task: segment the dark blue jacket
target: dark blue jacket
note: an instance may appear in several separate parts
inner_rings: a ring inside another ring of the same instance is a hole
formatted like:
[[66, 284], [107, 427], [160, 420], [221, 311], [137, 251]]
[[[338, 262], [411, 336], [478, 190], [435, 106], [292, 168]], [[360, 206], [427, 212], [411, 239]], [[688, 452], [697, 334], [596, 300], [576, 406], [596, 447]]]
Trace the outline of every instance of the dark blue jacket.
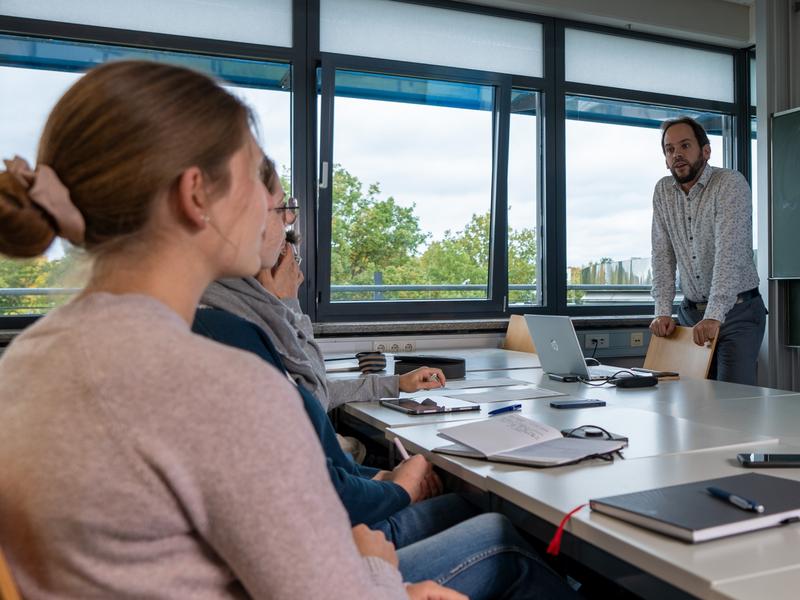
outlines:
[[[317, 398], [302, 386], [298, 386], [305, 410], [318, 436], [326, 457], [327, 467], [333, 484], [349, 515], [351, 523], [372, 525], [387, 518], [410, 503], [410, 497], [404, 489], [393, 482], [371, 480], [378, 470], [359, 465], [353, 461], [350, 455], [343, 452], [338, 442], [332, 424]], [[256, 325], [232, 314], [218, 309], [204, 308], [197, 311], [192, 328], [194, 332], [224, 344], [254, 353], [285, 374], [286, 370], [277, 351], [266, 332]], [[281, 409], [278, 403], [276, 410]], [[284, 399], [274, 399], [279, 402]]]

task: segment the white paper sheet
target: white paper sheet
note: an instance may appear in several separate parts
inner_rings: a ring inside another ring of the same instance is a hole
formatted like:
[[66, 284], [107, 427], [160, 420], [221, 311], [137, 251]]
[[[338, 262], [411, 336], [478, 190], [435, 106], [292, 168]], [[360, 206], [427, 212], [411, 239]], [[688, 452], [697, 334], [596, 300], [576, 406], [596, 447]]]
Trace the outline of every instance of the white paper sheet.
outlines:
[[565, 396], [567, 394], [547, 389], [539, 388], [531, 384], [519, 385], [493, 388], [489, 387], [475, 388], [461, 391], [458, 393], [446, 393], [447, 397], [478, 403], [487, 403], [513, 401], [521, 400], [561, 396]]

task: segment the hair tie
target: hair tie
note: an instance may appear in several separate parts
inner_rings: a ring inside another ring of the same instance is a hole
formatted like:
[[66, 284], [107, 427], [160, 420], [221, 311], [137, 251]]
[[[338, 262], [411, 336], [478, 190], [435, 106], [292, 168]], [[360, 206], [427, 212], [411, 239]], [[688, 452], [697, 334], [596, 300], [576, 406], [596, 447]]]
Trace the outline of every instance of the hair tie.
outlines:
[[71, 200], [69, 191], [60, 180], [54, 170], [46, 165], [39, 165], [35, 171], [31, 170], [27, 162], [18, 155], [12, 160], [4, 160], [7, 171], [19, 181], [27, 189], [31, 201], [53, 218], [58, 229], [58, 234], [74, 245], [80, 246], [84, 243], [85, 225], [85, 220], [80, 212]]

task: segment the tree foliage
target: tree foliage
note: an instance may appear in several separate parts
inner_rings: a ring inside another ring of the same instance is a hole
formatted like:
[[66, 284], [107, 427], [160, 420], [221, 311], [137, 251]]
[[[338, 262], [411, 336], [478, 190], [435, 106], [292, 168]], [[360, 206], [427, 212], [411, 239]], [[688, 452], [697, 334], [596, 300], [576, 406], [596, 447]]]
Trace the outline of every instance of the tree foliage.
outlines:
[[17, 314], [32, 314], [43, 313], [68, 299], [69, 294], [35, 295], [3, 294], [2, 290], [26, 288], [48, 288], [53, 289], [82, 287], [88, 264], [82, 252], [72, 247], [68, 247], [61, 259], [49, 260], [45, 257], [24, 260], [0, 258], [0, 312], [10, 315]]
[[[491, 213], [474, 214], [462, 228], [447, 229], [441, 239], [431, 240], [432, 236], [421, 229], [415, 205], [401, 206], [392, 196], [382, 197], [380, 183], [366, 185], [340, 165], [335, 165], [333, 176], [331, 281], [334, 286], [373, 286], [377, 280], [387, 285], [405, 285], [416, 289], [378, 293], [371, 289], [360, 292], [345, 291], [333, 292], [333, 300], [486, 298], [487, 293], [490, 250]], [[69, 247], [61, 258], [50, 260], [43, 257], [25, 261], [0, 259], [0, 310], [5, 314], [44, 312], [68, 296], [2, 294], [2, 288], [80, 288], [86, 270], [82, 252]], [[510, 284], [535, 285], [537, 274], [537, 240], [533, 229], [510, 230], [508, 241], [508, 267]], [[535, 302], [535, 289], [511, 291], [509, 302]], [[289, 194], [289, 175], [285, 170], [280, 179]], [[424, 286], [451, 286], [450, 290], [430, 290]]]
[[[370, 184], [366, 189], [360, 180], [338, 165], [334, 169], [331, 275], [333, 285], [355, 285], [374, 284], [420, 286], [420, 289], [380, 294], [370, 292], [333, 294], [334, 299], [364, 299], [485, 298], [487, 293], [491, 218], [490, 213], [474, 214], [462, 229], [445, 231], [442, 239], [430, 241], [430, 235], [421, 231], [414, 207], [400, 207], [392, 196], [381, 201], [379, 183]], [[509, 282], [534, 286], [536, 279], [536, 260], [537, 246], [534, 230], [524, 229], [509, 232]], [[512, 292], [510, 302], [535, 301], [535, 290]], [[457, 287], [450, 290], [425, 290], [422, 286], [444, 285]]]

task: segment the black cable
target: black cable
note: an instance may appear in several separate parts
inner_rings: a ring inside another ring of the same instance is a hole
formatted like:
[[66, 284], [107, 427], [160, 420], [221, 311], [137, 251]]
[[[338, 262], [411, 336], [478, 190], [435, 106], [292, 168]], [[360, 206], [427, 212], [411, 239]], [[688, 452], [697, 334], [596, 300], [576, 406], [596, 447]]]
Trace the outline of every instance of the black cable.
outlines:
[[578, 377], [578, 381], [586, 385], [594, 387], [600, 387], [611, 383], [611, 377], [605, 377], [602, 379], [594, 381], [581, 377]]

